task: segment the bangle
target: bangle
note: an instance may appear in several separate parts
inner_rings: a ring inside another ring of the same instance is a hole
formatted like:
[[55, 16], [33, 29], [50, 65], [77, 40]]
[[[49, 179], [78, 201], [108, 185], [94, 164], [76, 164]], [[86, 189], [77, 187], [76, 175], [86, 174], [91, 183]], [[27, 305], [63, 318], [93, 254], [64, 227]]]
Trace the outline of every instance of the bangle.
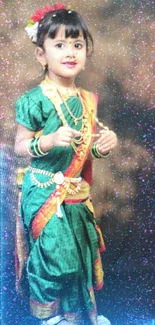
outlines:
[[98, 152], [97, 154], [96, 147], [96, 143], [93, 143], [92, 147], [91, 148], [91, 154], [93, 158], [101, 158], [99, 154]]
[[36, 155], [32, 154], [31, 150], [30, 149], [30, 145], [32, 141], [34, 138], [33, 138], [31, 139], [30, 139], [29, 143], [27, 145], [27, 150], [28, 154], [32, 157], [36, 157]]
[[49, 152], [50, 151], [44, 152], [42, 151], [40, 147], [40, 141], [43, 136], [41, 136], [38, 138], [37, 147], [39, 154], [43, 156], [43, 155], [47, 155]]
[[27, 147], [27, 150], [30, 156], [33, 157], [40, 157], [44, 156], [48, 154], [48, 152], [43, 152], [40, 147], [40, 138], [42, 137], [38, 137], [36, 138], [32, 138], [30, 142]]
[[107, 154], [104, 154], [106, 155], [99, 153], [99, 152], [97, 148], [97, 144], [95, 143], [94, 142], [91, 148], [91, 153], [92, 157], [97, 159], [100, 158], [105, 158], [109, 156], [111, 152], [110, 150]]
[[38, 144], [37, 146], [38, 142], [38, 139], [40, 138], [36, 137], [38, 138], [35, 138], [31, 141], [30, 146], [32, 153], [36, 155], [38, 157], [42, 156], [41, 155], [38, 150]]
[[38, 140], [38, 138], [33, 138], [30, 143], [30, 149], [32, 153], [35, 157], [39, 157], [40, 155], [37, 149], [37, 145], [36, 147]]
[[96, 150], [97, 154], [101, 157], [99, 158], [105, 158], [109, 156], [111, 152], [110, 150], [107, 154], [103, 154], [99, 153], [98, 149], [97, 148], [97, 144], [96, 146]]

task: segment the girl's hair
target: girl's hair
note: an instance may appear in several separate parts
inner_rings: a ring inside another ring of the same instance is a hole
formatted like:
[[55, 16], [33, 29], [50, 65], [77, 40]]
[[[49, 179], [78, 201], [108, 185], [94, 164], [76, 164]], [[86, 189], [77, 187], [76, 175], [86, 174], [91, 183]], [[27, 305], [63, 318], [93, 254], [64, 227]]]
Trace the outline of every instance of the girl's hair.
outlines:
[[66, 38], [70, 37], [73, 38], [77, 38], [80, 34], [81, 30], [82, 31], [83, 37], [86, 42], [87, 53], [89, 54], [93, 52], [93, 39], [91, 34], [89, 31], [85, 22], [81, 16], [78, 12], [64, 9], [60, 9], [62, 10], [58, 10], [51, 12], [47, 13], [40, 22], [38, 28], [36, 45], [42, 48], [43, 48], [43, 44], [46, 37], [49, 37], [53, 39], [55, 38], [57, 32], [61, 25], [65, 25], [65, 34]]

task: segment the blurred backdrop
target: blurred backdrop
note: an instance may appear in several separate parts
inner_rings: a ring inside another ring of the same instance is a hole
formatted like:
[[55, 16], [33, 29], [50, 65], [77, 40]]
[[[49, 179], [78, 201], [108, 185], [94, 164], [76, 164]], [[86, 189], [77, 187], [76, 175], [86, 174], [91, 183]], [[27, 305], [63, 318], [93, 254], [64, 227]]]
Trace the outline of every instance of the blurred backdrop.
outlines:
[[[103, 257], [105, 273], [105, 285], [102, 291], [97, 296], [99, 311], [111, 320], [112, 325], [155, 325], [154, 304], [154, 286], [153, 237], [154, 201], [153, 170], [154, 122], [153, 89], [153, 66], [154, 50], [153, 43], [154, 21], [154, 1], [124, 0], [113, 1], [109, 0], [80, 0], [63, 2], [82, 13], [94, 37], [95, 49], [93, 56], [88, 59], [85, 71], [80, 76], [77, 81], [80, 86], [99, 94], [98, 117], [107, 125], [117, 133], [119, 140], [119, 146], [107, 160], [94, 162], [94, 180], [92, 195], [97, 218], [103, 232], [107, 249]], [[14, 249], [15, 219], [17, 208], [17, 193], [15, 181], [16, 169], [21, 166], [26, 166], [29, 161], [16, 157], [13, 152], [13, 147], [16, 129], [14, 105], [18, 97], [25, 91], [37, 85], [42, 80], [42, 71], [34, 56], [34, 47], [24, 31], [27, 21], [36, 9], [46, 4], [43, 0], [26, 1], [18, 0], [1, 0], [1, 52], [0, 56], [1, 70], [1, 91], [0, 130], [1, 204], [1, 221], [2, 317], [2, 325], [25, 325], [36, 324], [29, 314], [27, 303], [18, 299], [15, 292]]]

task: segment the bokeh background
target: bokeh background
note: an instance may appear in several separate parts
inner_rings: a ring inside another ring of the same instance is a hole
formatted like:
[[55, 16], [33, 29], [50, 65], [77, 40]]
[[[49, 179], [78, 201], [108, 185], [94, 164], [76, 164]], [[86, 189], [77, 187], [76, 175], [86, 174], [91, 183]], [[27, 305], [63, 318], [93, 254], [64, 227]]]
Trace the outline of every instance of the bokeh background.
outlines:
[[[95, 161], [94, 166], [94, 180], [92, 195], [97, 218], [103, 232], [107, 249], [103, 257], [105, 273], [105, 284], [103, 289], [97, 296], [99, 312], [108, 317], [113, 325], [155, 325], [154, 304], [154, 291], [155, 285], [153, 241], [153, 221], [155, 212], [153, 179], [154, 175], [153, 163], [154, 131], [153, 80], [153, 68], [154, 48], [153, 44], [154, 22], [154, 1], [102, 0], [97, 1], [91, 0], [87, 1], [79, 0], [63, 3], [70, 4], [71, 8], [81, 12], [86, 20], [94, 37], [95, 49], [93, 56], [88, 59], [86, 69], [79, 77], [77, 81], [80, 86], [99, 94], [98, 117], [118, 134], [119, 146], [107, 160]], [[2, 325], [32, 325], [37, 323], [29, 314], [27, 302], [18, 298], [15, 291], [14, 249], [15, 219], [17, 208], [17, 191], [15, 181], [16, 169], [21, 166], [26, 166], [28, 161], [14, 155], [13, 148], [16, 129], [14, 105], [18, 97], [25, 91], [37, 85], [42, 80], [42, 71], [34, 56], [34, 47], [24, 31], [27, 21], [36, 9], [46, 4], [43, 0], [26, 1], [18, 0], [1, 0], [1, 52], [0, 56], [1, 72], [1, 99], [0, 124], [1, 210], [1, 241]]]

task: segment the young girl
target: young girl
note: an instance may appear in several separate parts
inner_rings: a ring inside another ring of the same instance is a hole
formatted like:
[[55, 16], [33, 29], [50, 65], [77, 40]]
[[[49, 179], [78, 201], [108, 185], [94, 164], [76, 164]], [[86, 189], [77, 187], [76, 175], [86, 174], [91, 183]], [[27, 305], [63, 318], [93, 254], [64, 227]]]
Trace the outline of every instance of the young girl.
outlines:
[[40, 319], [42, 325], [62, 324], [110, 324], [103, 316], [97, 316], [94, 290], [99, 290], [103, 284], [103, 275], [100, 254], [104, 249], [104, 244], [101, 233], [95, 221], [93, 207], [89, 197], [89, 190], [91, 183], [92, 158], [104, 159], [117, 144], [117, 138], [114, 132], [109, 130], [99, 123], [102, 128], [99, 134], [95, 136], [96, 120], [97, 96], [83, 89], [76, 88], [75, 77], [84, 69], [87, 57], [93, 44], [93, 39], [85, 23], [79, 13], [66, 9], [64, 4], [57, 4], [53, 7], [47, 5], [42, 9], [38, 9], [32, 17], [26, 30], [36, 46], [35, 53], [37, 59], [45, 69], [45, 79], [35, 88], [23, 94], [16, 104], [16, 119], [18, 126], [15, 144], [15, 152], [20, 155], [32, 157], [31, 164], [28, 168], [22, 186], [22, 194], [20, 210], [20, 217], [17, 221], [17, 279], [23, 289], [27, 290], [27, 282], [32, 315]]

